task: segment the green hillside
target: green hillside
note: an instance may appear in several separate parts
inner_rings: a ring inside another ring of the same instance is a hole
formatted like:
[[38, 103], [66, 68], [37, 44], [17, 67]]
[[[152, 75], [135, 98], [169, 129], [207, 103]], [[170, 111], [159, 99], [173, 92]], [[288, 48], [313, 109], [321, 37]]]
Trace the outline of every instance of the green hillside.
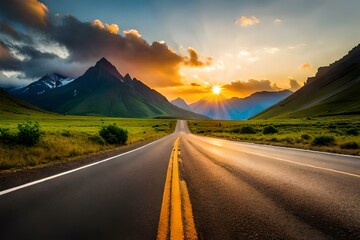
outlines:
[[1, 119], [12, 118], [16, 118], [16, 116], [22, 116], [20, 117], [26, 116], [44, 114], [48, 114], [47, 112], [37, 107], [23, 101], [15, 98], [11, 96], [6, 92], [2, 89], [0, 87], [0, 113]]
[[351, 51], [343, 58], [327, 67], [323, 67], [319, 69], [315, 77], [309, 78], [306, 84], [296, 92], [287, 98], [275, 105], [252, 118], [253, 119], [289, 118], [308, 117], [316, 117], [338, 115], [360, 115], [360, 45]]
[[205, 118], [205, 117], [179, 108], [173, 105], [162, 95], [156, 91], [150, 88], [140, 81], [127, 75], [123, 77], [112, 64], [103, 58], [97, 62], [95, 66], [88, 69], [84, 74], [67, 85], [50, 90], [42, 94], [22, 95], [21, 92], [16, 96], [35, 105], [52, 112], [73, 115], [83, 115], [140, 118], [149, 118], [163, 116], [167, 116], [183, 118], [196, 119]]

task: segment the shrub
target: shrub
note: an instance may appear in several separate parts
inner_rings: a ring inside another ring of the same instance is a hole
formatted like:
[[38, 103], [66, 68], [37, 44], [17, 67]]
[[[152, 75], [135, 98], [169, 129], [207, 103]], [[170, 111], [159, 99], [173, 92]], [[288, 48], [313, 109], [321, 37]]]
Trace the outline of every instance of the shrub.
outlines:
[[349, 128], [346, 132], [346, 135], [358, 136], [359, 134], [357, 129], [353, 128], [350, 129]]
[[25, 145], [30, 146], [34, 145], [39, 142], [42, 134], [40, 130], [40, 126], [38, 122], [27, 121], [19, 124], [18, 125], [18, 129], [19, 131], [17, 135], [17, 143]]
[[0, 141], [1, 141], [5, 143], [13, 143], [15, 141], [15, 137], [14, 135], [10, 133], [9, 129], [5, 128], [0, 128]]
[[241, 129], [239, 128], [234, 128], [236, 129], [231, 129], [230, 132], [233, 133], [240, 133], [241, 131]]
[[359, 144], [356, 142], [352, 141], [350, 142], [346, 142], [340, 145], [340, 148], [343, 149], [357, 149], [359, 148]]
[[302, 134], [301, 137], [301, 139], [306, 140], [310, 140], [311, 138], [312, 137], [308, 134]]
[[312, 144], [312, 145], [319, 146], [330, 146], [335, 144], [335, 138], [333, 136], [329, 135], [320, 135], [322, 136], [317, 136], [313, 139]]
[[241, 126], [240, 133], [243, 134], [255, 134], [256, 132], [256, 131], [253, 127], [249, 126], [243, 126], [242, 128]]
[[256, 132], [256, 131], [253, 127], [249, 126], [244, 126], [240, 128], [236, 128], [229, 131], [232, 133], [243, 134], [255, 134]]
[[94, 136], [90, 136], [89, 139], [90, 140], [93, 142], [98, 143], [96, 144], [104, 145], [105, 143], [105, 141], [101, 136], [97, 135], [92, 135]]
[[266, 126], [263, 130], [263, 134], [274, 134], [279, 132], [276, 128], [270, 125], [271, 126]]
[[125, 144], [128, 138], [128, 131], [116, 126], [116, 124], [112, 124], [114, 125], [110, 125], [104, 126], [100, 129], [99, 134], [107, 143], [112, 144]]

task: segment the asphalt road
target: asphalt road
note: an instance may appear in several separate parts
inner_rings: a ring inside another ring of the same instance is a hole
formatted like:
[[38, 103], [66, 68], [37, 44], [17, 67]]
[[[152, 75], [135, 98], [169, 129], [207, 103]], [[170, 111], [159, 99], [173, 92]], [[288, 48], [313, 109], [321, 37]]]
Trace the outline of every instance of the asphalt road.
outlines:
[[197, 232], [200, 239], [360, 239], [360, 158], [229, 141], [197, 136], [190, 134], [185, 121], [179, 121], [174, 133], [151, 144], [101, 163], [37, 184], [4, 194], [0, 196], [0, 239], [156, 239], [167, 168], [172, 148], [176, 138], [180, 136], [180, 169], [182, 177], [187, 183]]
[[180, 131], [178, 126], [176, 132], [140, 149], [94, 166], [89, 167], [60, 177], [6, 194], [0, 196], [0, 239], [91, 239], [156, 239], [167, 168], [172, 148], [176, 138]]
[[360, 239], [360, 158], [261, 145], [236, 142], [186, 134], [182, 136], [180, 145], [183, 170], [183, 174], [188, 186], [198, 235], [202, 239], [351, 239]]

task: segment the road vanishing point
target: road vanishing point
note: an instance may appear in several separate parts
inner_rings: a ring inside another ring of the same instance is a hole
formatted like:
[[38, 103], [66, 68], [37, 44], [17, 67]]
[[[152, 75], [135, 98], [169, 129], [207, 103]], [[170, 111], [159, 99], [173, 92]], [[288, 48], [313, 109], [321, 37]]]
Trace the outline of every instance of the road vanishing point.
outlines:
[[0, 192], [0, 239], [173, 239], [214, 239], [218, 240], [235, 239], [360, 239], [360, 157], [350, 156], [231, 141], [199, 136], [191, 134], [185, 121], [179, 119], [174, 133], [141, 147], [88, 165], [9, 189]]

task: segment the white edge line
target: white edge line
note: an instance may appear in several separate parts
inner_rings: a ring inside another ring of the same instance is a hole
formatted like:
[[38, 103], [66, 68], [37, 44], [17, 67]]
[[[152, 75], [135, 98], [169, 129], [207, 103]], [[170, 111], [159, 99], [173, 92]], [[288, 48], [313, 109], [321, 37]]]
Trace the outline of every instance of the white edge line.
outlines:
[[276, 160], [285, 162], [294, 164], [308, 167], [323, 170], [333, 172], [350, 176], [360, 178], [360, 175], [355, 174], [346, 172], [333, 169], [329, 168], [319, 167], [314, 165], [301, 163], [289, 160], [284, 159], [282, 158], [269, 156], [262, 154], [260, 154], [252, 152], [248, 152], [246, 153], [251, 154], [267, 158], [275, 159]]
[[305, 149], [292, 147], [280, 146], [273, 145], [269, 144], [261, 143], [257, 143], [241, 141], [237, 141], [228, 139], [212, 137], [208, 136], [203, 136], [195, 134], [191, 134], [198, 137], [202, 137], [209, 138], [222, 141], [229, 141], [236, 144], [245, 144], [253, 145], [257, 146], [264, 147], [283, 149], [293, 150], [298, 151], [307, 152], [319, 154], [323, 154], [337, 156], [347, 157], [360, 159], [360, 156], [343, 154], [335, 153], [320, 151]]
[[[349, 176], [360, 178], [360, 175], [352, 173], [342, 171], [329, 168], [326, 168], [313, 165], [309, 164], [302, 163], [285, 159], [283, 158], [275, 157], [253, 152], [251, 151], [241, 151], [248, 154], [250, 154], [255, 155], [280, 161], [307, 167], [323, 170], [337, 173]], [[259, 145], [263, 145], [264, 144], [260, 144], [250, 143], [244, 142], [247, 144]], [[245, 143], [243, 142], [230, 141], [239, 144]], [[293, 148], [281, 147], [277, 147], [280, 148], [292, 149]], [[229, 141], [231, 140], [222, 139], [218, 139], [221, 140], [225, 141]], [[320, 153], [324, 153], [315, 151], [313, 152]], [[272, 145], [265, 145], [268, 146], [272, 147]], [[298, 150], [304, 150], [302, 149], [295, 149]], [[214, 139], [219, 140], [216, 138], [211, 138]], [[347, 155], [342, 155], [345, 156], [349, 156]], [[327, 154], [329, 153], [323, 152]], [[335, 155], [339, 155], [341, 154], [337, 154]], [[207, 137], [210, 138], [212, 137]]]
[[63, 176], [80, 170], [94, 166], [111, 160], [118, 157], [129, 154], [131, 153], [147, 147], [163, 139], [164, 138], [161, 138], [157, 140], [140, 147], [129, 151], [124, 153], [119, 154], [96, 162], [91, 164], [90, 164], [77, 168], [67, 171], [54, 175], [41, 179], [31, 182], [8, 189], [1, 191], [0, 192], [0, 196], [25, 188], [44, 182]]

